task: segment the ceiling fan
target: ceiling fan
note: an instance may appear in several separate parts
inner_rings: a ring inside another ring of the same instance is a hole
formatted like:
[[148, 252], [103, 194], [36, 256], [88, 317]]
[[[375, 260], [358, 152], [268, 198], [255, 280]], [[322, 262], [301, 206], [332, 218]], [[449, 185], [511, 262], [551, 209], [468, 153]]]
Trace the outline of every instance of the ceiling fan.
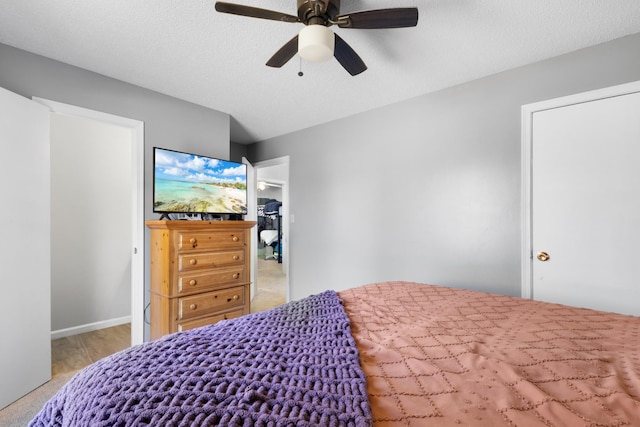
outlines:
[[323, 61], [335, 57], [340, 64], [353, 76], [360, 74], [368, 68], [353, 49], [339, 36], [328, 28], [334, 24], [341, 28], [370, 29], [400, 28], [416, 26], [418, 21], [418, 8], [393, 8], [363, 11], [340, 15], [340, 0], [297, 0], [297, 16], [254, 7], [223, 2], [216, 2], [215, 9], [219, 12], [257, 18], [293, 23], [301, 23], [306, 26], [294, 37], [277, 51], [265, 65], [279, 68], [286, 64], [297, 52], [302, 59], [313, 61]]

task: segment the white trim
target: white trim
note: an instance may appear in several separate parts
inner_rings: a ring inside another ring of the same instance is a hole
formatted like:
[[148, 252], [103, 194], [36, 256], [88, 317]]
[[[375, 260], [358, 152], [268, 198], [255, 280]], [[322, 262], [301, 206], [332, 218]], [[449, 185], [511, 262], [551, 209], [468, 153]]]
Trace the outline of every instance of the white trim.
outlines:
[[134, 185], [134, 191], [132, 195], [133, 218], [132, 227], [132, 258], [131, 273], [132, 277], [131, 302], [132, 317], [131, 326], [131, 344], [135, 345], [143, 343], [144, 339], [144, 258], [145, 251], [144, 225], [144, 123], [140, 121], [132, 130], [134, 140], [132, 158], [132, 181]]
[[133, 139], [132, 166], [132, 184], [133, 188], [132, 197], [132, 239], [131, 276], [131, 345], [141, 344], [144, 339], [144, 255], [145, 251], [144, 238], [144, 122], [54, 101], [33, 96], [34, 101], [46, 106], [53, 112], [86, 118], [132, 129]]
[[521, 297], [524, 298], [532, 299], [532, 247], [531, 236], [532, 232], [531, 223], [531, 179], [532, 121], [532, 117], [534, 110], [530, 109], [531, 105], [526, 105], [522, 107], [521, 116], [522, 129], [521, 144], [521, 210], [522, 219], [521, 220], [521, 272], [522, 276], [521, 283]]
[[130, 315], [124, 317], [111, 319], [103, 321], [62, 329], [51, 332], [51, 340], [53, 340], [83, 333], [90, 332], [124, 324], [130, 323], [132, 319]]
[[[255, 182], [256, 180], [254, 167], [248, 159], [243, 156], [242, 159], [242, 163], [246, 165], [247, 169], [247, 214], [245, 218], [250, 221], [257, 221], [256, 190]], [[257, 293], [257, 284], [256, 280], [257, 270], [257, 242], [258, 244], [257, 233], [253, 229], [258, 227], [254, 226], [250, 233], [250, 253], [252, 254], [251, 259], [249, 262], [250, 268], [250, 300], [253, 301], [253, 299]]]
[[567, 96], [525, 105], [521, 109], [521, 195], [522, 220], [521, 237], [521, 260], [522, 272], [521, 297], [533, 299], [533, 272], [532, 235], [533, 231], [531, 222], [532, 210], [531, 196], [532, 188], [532, 159], [533, 137], [533, 114], [542, 111], [582, 103], [640, 92], [640, 81], [629, 83]]

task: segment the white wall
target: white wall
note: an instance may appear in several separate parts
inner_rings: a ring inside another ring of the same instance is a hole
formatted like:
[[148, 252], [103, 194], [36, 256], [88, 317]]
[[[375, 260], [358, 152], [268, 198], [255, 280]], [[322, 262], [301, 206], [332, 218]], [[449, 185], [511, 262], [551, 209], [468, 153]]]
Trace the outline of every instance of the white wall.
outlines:
[[52, 308], [51, 319], [53, 331], [120, 319], [131, 315], [131, 257], [132, 237], [131, 233], [132, 191], [131, 173], [132, 167], [132, 130], [89, 119], [52, 113], [51, 124], [51, 188]]
[[520, 217], [520, 107], [528, 103], [640, 79], [640, 33], [632, 36], [458, 86], [252, 145], [247, 152], [254, 162], [290, 155], [290, 213], [296, 216], [289, 233], [291, 299], [296, 299], [328, 289], [338, 290], [373, 282], [391, 280], [410, 280], [520, 296]]

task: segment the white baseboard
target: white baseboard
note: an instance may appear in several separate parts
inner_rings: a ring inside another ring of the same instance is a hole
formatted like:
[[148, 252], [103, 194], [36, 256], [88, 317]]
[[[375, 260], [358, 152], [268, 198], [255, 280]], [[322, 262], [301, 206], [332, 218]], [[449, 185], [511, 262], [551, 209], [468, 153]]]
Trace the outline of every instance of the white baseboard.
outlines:
[[110, 319], [103, 321], [62, 329], [51, 332], [51, 340], [57, 339], [65, 337], [98, 330], [106, 328], [120, 325], [132, 322], [131, 321], [131, 316], [125, 316], [125, 317]]

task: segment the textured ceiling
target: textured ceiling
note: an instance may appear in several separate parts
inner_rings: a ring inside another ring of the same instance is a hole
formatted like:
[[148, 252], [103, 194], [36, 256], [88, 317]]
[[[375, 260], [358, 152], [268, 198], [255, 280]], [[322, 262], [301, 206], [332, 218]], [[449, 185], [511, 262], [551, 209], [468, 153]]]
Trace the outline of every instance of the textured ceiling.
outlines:
[[[418, 6], [419, 22], [416, 28], [376, 30], [333, 29], [357, 51], [370, 69], [353, 78], [334, 60], [324, 63], [300, 63], [297, 55], [281, 69], [266, 68], [265, 62], [301, 29], [302, 25], [222, 14], [214, 10], [214, 0], [1, 0], [0, 5], [0, 43], [6, 44], [230, 114], [232, 141], [244, 143], [259, 141], [336, 119], [631, 34], [640, 32], [640, 1], [633, 0], [342, 0], [341, 13], [390, 7]], [[296, 0], [226, 0], [231, 2], [296, 14]], [[301, 65], [304, 77], [297, 76]]]

